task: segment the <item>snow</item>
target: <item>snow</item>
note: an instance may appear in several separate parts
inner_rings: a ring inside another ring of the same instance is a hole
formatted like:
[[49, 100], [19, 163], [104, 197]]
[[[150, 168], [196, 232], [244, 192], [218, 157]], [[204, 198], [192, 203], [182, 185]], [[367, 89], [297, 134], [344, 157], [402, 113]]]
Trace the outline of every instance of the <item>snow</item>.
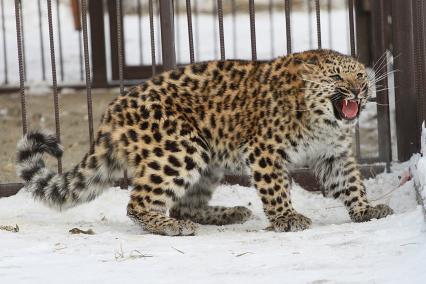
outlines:
[[[352, 223], [341, 203], [331, 199], [325, 199], [320, 194], [308, 192], [296, 185], [293, 189], [292, 196], [296, 210], [313, 219], [313, 228], [302, 232], [288, 233], [278, 233], [265, 230], [268, 224], [254, 189], [237, 186], [222, 185], [215, 194], [211, 203], [230, 206], [245, 205], [253, 210], [254, 216], [246, 224], [223, 226], [200, 226], [197, 236], [181, 237], [168, 237], [148, 234], [126, 217], [126, 208], [129, 192], [113, 188], [94, 201], [61, 213], [55, 212], [32, 200], [28, 193], [23, 191], [12, 197], [0, 199], [0, 225], [20, 225], [19, 233], [0, 231], [0, 277], [3, 283], [54, 283], [58, 282], [65, 283], [101, 281], [105, 283], [125, 282], [138, 279], [145, 283], [180, 283], [189, 281], [207, 283], [354, 283], [424, 283], [426, 276], [426, 247], [425, 226], [421, 210], [417, 205], [412, 180], [399, 187], [398, 175], [408, 166], [404, 164], [394, 167], [393, 174], [384, 174], [366, 181], [369, 198], [377, 203], [387, 203], [394, 209], [396, 214], [387, 218], [364, 223]], [[84, 230], [92, 229], [96, 235], [74, 235], [67, 232], [75, 226]]]
[[[421, 154], [416, 154], [412, 156], [409, 162], [410, 168], [410, 173], [412, 176], [421, 198], [423, 202], [424, 207], [426, 203], [426, 131], [425, 122], [423, 122], [422, 125], [421, 139], [420, 143], [421, 149]], [[426, 206], [425, 209], [426, 210]]]

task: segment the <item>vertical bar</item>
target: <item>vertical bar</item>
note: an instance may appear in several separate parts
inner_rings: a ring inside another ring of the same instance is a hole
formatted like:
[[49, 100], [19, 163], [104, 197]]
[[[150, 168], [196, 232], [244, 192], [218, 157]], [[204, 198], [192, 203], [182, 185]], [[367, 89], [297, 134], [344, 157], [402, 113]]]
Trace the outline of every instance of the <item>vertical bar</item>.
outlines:
[[111, 70], [112, 76], [111, 76], [113, 80], [119, 80], [119, 59], [120, 53], [119, 55], [118, 49], [117, 24], [118, 26], [117, 19], [117, 1], [119, 0], [108, 0], [107, 3], [108, 3], [109, 21], [110, 40], [111, 60]]
[[274, 21], [273, 4], [273, 0], [269, 0], [268, 7], [269, 18], [270, 34], [270, 54], [273, 59], [275, 57], [274, 46]]
[[[356, 57], [355, 41], [354, 20], [354, 5], [353, 0], [348, 0], [349, 27], [350, 41], [351, 57]], [[355, 128], [355, 141], [356, 145], [355, 150], [355, 155], [358, 160], [361, 159], [361, 145], [359, 127], [359, 121], [358, 121]]]
[[371, 36], [373, 28], [371, 22], [371, 12], [368, 6], [364, 6], [363, 2], [359, 1], [354, 1], [355, 6], [354, 11], [355, 9], [356, 41], [356, 50], [357, 58], [363, 63], [368, 66], [372, 66], [372, 43]]
[[236, 2], [235, 0], [231, 0], [231, 4], [232, 22], [232, 31], [233, 49], [233, 57], [236, 58], [237, 56], [237, 44], [236, 25]]
[[418, 102], [416, 100], [416, 79], [412, 74], [416, 74], [415, 61], [414, 40], [413, 11], [414, 13], [412, 1], [398, 0], [392, 0], [392, 14], [394, 53], [398, 55], [393, 62], [396, 69], [401, 71], [395, 73], [395, 85], [399, 87], [395, 89], [395, 101], [403, 102], [395, 106], [396, 118], [396, 127], [398, 158], [399, 161], [406, 161], [418, 150], [420, 138], [418, 128], [416, 124], [416, 114], [413, 110], [415, 109]]
[[[123, 70], [124, 58], [123, 49], [122, 42], [123, 44], [122, 37], [123, 34], [122, 29], [122, 7], [121, 0], [116, 0], [116, 11], [117, 31], [117, 35], [116, 33], [117, 38], [118, 60], [119, 81], [120, 89], [120, 95], [124, 95], [123, 74]], [[123, 174], [124, 177], [120, 186], [123, 189], [127, 189], [129, 184], [128, 177], [126, 169]]]
[[194, 49], [193, 34], [192, 17], [191, 4], [191, 0], [186, 0], [186, 5], [187, 19], [188, 33], [189, 45], [190, 57], [190, 61], [191, 65], [195, 61], [194, 54]]
[[[107, 86], [107, 73], [106, 52], [105, 35], [104, 12], [104, 1], [90, 1], [90, 5], [88, 7], [89, 11], [90, 27], [90, 32], [91, 51], [92, 58], [91, 56], [93, 71], [93, 79], [92, 84], [98, 86]], [[82, 14], [86, 17], [87, 7], [86, 5], [86, 12]], [[83, 46], [84, 44], [84, 32], [83, 34]], [[88, 71], [90, 71], [90, 65], [89, 67]], [[85, 2], [87, 5], [87, 0]]]
[[179, 1], [177, 0], [173, 0], [173, 5], [174, 3], [176, 13], [176, 17], [174, 17], [175, 21], [175, 25], [176, 35], [175, 39], [176, 39], [177, 60], [177, 62], [181, 62], [181, 55], [180, 36], [180, 10]]
[[79, 51], [79, 58], [80, 76], [80, 80], [83, 81], [84, 79], [83, 62], [83, 50], [82, 37], [82, 33], [81, 28], [79, 31], [78, 29], [78, 33]]
[[4, 66], [4, 73], [5, 71], [4, 80], [4, 84], [8, 84], [8, 71], [7, 52], [7, 48], [6, 33], [5, 24], [4, 5], [4, 0], [2, 0], [0, 1], [1, 9], [1, 14], [2, 30], [3, 48]]
[[309, 46], [311, 50], [313, 47], [313, 41], [312, 37], [313, 33], [312, 26], [313, 26], [312, 17], [312, 9], [311, 0], [305, 0], [307, 1], [308, 15], [308, 24], [309, 42]]
[[116, 34], [117, 40], [118, 60], [118, 69], [119, 79], [120, 91], [120, 95], [124, 95], [123, 74], [123, 61], [122, 30], [122, 9], [121, 0], [116, 0], [116, 13], [117, 29]]
[[[58, 94], [57, 84], [56, 71], [56, 64], [55, 51], [53, 34], [52, 11], [51, 4], [51, 0], [47, 0], [48, 20], [49, 31], [50, 53], [51, 57], [52, 79], [52, 84], [54, 104], [54, 115], [55, 119], [56, 137], [59, 143], [61, 142], [60, 135], [59, 107]], [[62, 163], [61, 158], [58, 158], [58, 173], [62, 175]]]
[[170, 0], [159, 0], [160, 8], [161, 37], [163, 60], [163, 66], [165, 70], [175, 69], [176, 65], [175, 45], [174, 40], [174, 33], [173, 6]]
[[15, 0], [15, 9], [16, 31], [17, 38], [18, 58], [19, 69], [20, 89], [21, 113], [22, 126], [24, 136], [27, 132], [27, 123], [26, 106], [26, 102], [24, 84], [24, 72], [25, 74], [24, 58], [22, 42], [22, 34], [21, 22], [22, 24], [21, 17], [21, 0]]
[[[285, 12], [286, 30], [286, 34], [287, 50], [287, 54], [291, 54], [292, 50], [291, 30], [291, 18], [290, 20], [291, 14], [291, 5], [290, 0], [285, 0], [285, 5], [284, 3], [285, 8]], [[311, 35], [310, 36], [311, 38]]]
[[219, 25], [219, 29], [220, 47], [220, 52], [222, 62], [224, 59], [225, 61], [225, 50], [224, 35], [223, 16], [223, 9], [222, 0], [217, 0], [217, 12]]
[[60, 67], [60, 71], [61, 81], [65, 80], [64, 79], [64, 73], [63, 56], [62, 37], [61, 21], [60, 12], [60, 1], [58, 0], [56, 2], [56, 9], [57, 23], [58, 27], [57, 32], [59, 47], [59, 53]]
[[252, 56], [252, 60], [257, 60], [256, 41], [255, 21], [255, 11], [254, 0], [249, 0], [249, 6], [250, 26], [251, 44]]
[[317, 37], [318, 49], [320, 49], [322, 48], [322, 44], [321, 27], [320, 10], [320, 4], [319, 0], [315, 0], [316, 19], [317, 27]]
[[327, 0], [327, 6], [328, 24], [328, 34], [329, 48], [333, 50], [332, 35], [332, 0]]
[[27, 65], [26, 58], [25, 53], [26, 55], [25, 40], [24, 23], [23, 8], [23, 4], [22, 0], [20, 0], [20, 7], [19, 5], [20, 13], [20, 18], [21, 36], [21, 40], [23, 56], [24, 75], [24, 81], [28, 80], [27, 79]]
[[41, 4], [41, 0], [38, 0], [37, 3], [38, 11], [39, 29], [40, 48], [41, 56], [42, 79], [43, 81], [46, 80], [45, 67], [44, 48], [44, 40], [42, 24], [42, 19]]
[[137, 0], [137, 6], [138, 24], [138, 34], [139, 52], [139, 59], [140, 65], [143, 65], [143, 56], [142, 33], [142, 9], [141, 0]]
[[150, 30], [151, 50], [151, 59], [152, 71], [152, 75], [153, 77], [156, 73], [156, 59], [155, 52], [156, 54], [155, 45], [155, 40], [154, 21], [154, 15], [153, 4], [153, 0], [149, 0], [149, 12], [150, 26]]
[[[379, 149], [379, 158], [386, 163], [387, 172], [390, 170], [391, 153], [390, 138], [390, 127], [388, 91], [385, 89], [376, 94], [377, 100], [378, 127], [379, 129], [378, 141]], [[374, 27], [373, 32], [373, 38], [372, 38], [374, 50], [372, 52], [376, 62], [387, 50], [386, 37], [386, 31], [385, 26], [387, 22], [387, 16], [384, 15], [385, 8], [383, 0], [379, 0], [371, 2], [372, 16], [372, 22]], [[387, 73], [387, 62], [385, 66], [376, 72], [376, 78], [377, 78]], [[384, 86], [388, 87], [387, 77], [385, 75], [383, 79], [379, 80], [378, 85]]]
[[[426, 89], [425, 82], [426, 78], [425, 65], [426, 56], [425, 37], [425, 23], [424, 18], [426, 15], [426, 11], [425, 7], [424, 2], [419, 0], [415, 0], [414, 4], [414, 41], [415, 39], [414, 52], [416, 61], [416, 74], [415, 78], [416, 82], [416, 121], [415, 121], [417, 137], [417, 141], [420, 141], [421, 126], [425, 119], [426, 111], [425, 95]], [[422, 144], [417, 144], [417, 152], [419, 152]]]
[[158, 20], [156, 23], [157, 29], [160, 33], [160, 36], [157, 37], [157, 50], [158, 58], [159, 62], [163, 62], [163, 56], [161, 48], [162, 48], [162, 44], [161, 29], [161, 25], [160, 10], [159, 3], [158, 1], [155, 1], [154, 5], [155, 9], [155, 13]]
[[218, 44], [217, 31], [216, 18], [217, 10], [216, 1], [214, 0], [212, 0], [212, 17], [213, 23], [212, 21], [213, 37], [214, 54], [214, 58], [215, 60], [218, 56]]
[[[87, 27], [87, 0], [81, 0], [81, 14], [82, 18], [83, 38], [83, 45], [84, 55], [85, 69], [86, 89], [87, 101], [88, 117], [89, 133], [90, 149], [90, 153], [93, 153], [94, 149], [94, 144], [93, 115], [92, 106], [91, 83], [90, 67], [89, 58], [88, 38]], [[93, 49], [93, 44], [92, 47]]]
[[354, 19], [354, 4], [353, 0], [349, 0], [348, 7], [349, 5], [349, 24], [350, 36], [350, 40], [351, 56], [355, 57], [356, 52], [355, 47], [355, 38]]
[[195, 46], [196, 56], [199, 61], [200, 59], [200, 41], [199, 22], [199, 15], [198, 4], [198, 0], [197, 0], [195, 1], [194, 2], [194, 11], [195, 15], [194, 19], [195, 25], [194, 24], [195, 30]]

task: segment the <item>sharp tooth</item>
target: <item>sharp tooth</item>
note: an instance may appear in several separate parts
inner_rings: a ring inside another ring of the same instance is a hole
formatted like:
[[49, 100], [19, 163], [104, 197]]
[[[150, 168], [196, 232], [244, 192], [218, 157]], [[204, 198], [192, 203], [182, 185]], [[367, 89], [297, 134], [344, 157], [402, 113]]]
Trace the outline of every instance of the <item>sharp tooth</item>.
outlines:
[[348, 102], [345, 98], [344, 100], [345, 104], [345, 106], [347, 106]]

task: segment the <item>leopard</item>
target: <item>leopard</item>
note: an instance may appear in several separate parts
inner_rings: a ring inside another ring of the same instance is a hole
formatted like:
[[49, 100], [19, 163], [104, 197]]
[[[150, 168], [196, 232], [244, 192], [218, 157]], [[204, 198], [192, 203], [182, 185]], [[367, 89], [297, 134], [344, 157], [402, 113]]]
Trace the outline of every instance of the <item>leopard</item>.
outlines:
[[194, 235], [200, 225], [218, 225], [239, 224], [253, 218], [251, 210], [243, 206], [228, 207], [208, 205], [214, 191], [226, 173], [248, 175], [260, 199], [271, 228], [278, 232], [295, 232], [310, 228], [313, 221], [295, 210], [291, 199], [291, 170], [306, 164], [315, 174], [325, 196], [341, 201], [353, 222], [364, 222], [392, 215], [394, 211], [386, 204], [372, 205], [366, 195], [366, 188], [352, 148], [353, 133], [360, 114], [372, 95], [372, 83], [365, 66], [355, 58], [332, 50], [320, 49], [289, 54], [267, 61], [233, 60], [220, 60], [194, 63], [163, 72], [136, 86], [129, 88], [110, 103], [103, 115], [90, 151], [72, 169], [61, 174], [47, 168], [43, 160], [43, 153], [59, 158], [63, 155], [63, 148], [54, 134], [41, 130], [30, 130], [17, 144], [17, 172], [34, 198], [57, 210], [64, 210], [95, 199], [127, 170], [132, 182], [126, 214], [148, 233], [171, 236]]

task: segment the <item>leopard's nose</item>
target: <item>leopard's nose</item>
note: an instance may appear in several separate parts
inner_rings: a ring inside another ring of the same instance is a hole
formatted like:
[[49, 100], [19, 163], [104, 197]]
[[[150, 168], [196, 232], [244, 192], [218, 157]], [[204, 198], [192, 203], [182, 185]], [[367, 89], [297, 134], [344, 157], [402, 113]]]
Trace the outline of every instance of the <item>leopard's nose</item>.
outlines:
[[355, 88], [351, 88], [351, 91], [356, 98], [360, 93], [361, 89], [357, 87], [353, 87]]

